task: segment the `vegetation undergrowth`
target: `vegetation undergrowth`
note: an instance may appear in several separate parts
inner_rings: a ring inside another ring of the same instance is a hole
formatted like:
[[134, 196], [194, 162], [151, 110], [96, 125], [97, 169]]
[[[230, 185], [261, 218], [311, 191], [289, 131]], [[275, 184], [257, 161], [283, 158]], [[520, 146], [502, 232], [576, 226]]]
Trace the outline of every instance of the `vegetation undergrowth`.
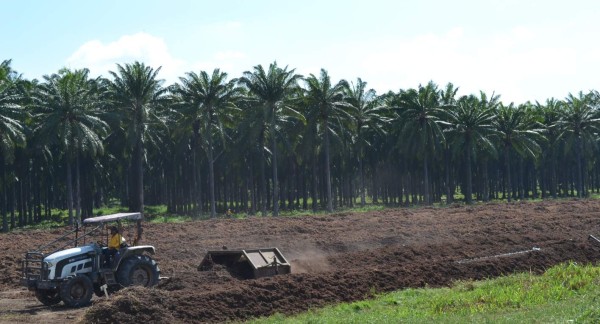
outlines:
[[[368, 203], [362, 207], [358, 203], [353, 207], [337, 207], [332, 215], [351, 213], [363, 213], [391, 209], [406, 208], [410, 209], [429, 208], [443, 208], [459, 206], [467, 206], [457, 194], [454, 202], [449, 205], [443, 202], [427, 206], [417, 204], [408, 206], [401, 206], [379, 203], [375, 204], [368, 200]], [[197, 220], [205, 220], [211, 218], [207, 212], [195, 217], [190, 215], [181, 215], [169, 213], [166, 205], [157, 205], [153, 206], [145, 206], [145, 218], [152, 223], [178, 223]], [[68, 221], [68, 210], [52, 209], [50, 218], [37, 223], [13, 229], [15, 230], [46, 229], [64, 227]], [[294, 209], [290, 210], [281, 210], [278, 217], [288, 217], [321, 216], [330, 215], [328, 211], [324, 209], [319, 209], [316, 211], [300, 209]], [[116, 203], [112, 203], [108, 206], [104, 206], [93, 210], [93, 215], [96, 216], [118, 213], [128, 212], [127, 207], [123, 207]], [[251, 217], [261, 217], [261, 212], [258, 211], [253, 215], [243, 212], [218, 213], [216, 219], [243, 219]], [[600, 199], [600, 194], [591, 193], [589, 197], [583, 199]], [[551, 200], [565, 200], [576, 199], [572, 197], [559, 197]], [[506, 203], [506, 201], [500, 200], [493, 200], [487, 203]], [[477, 205], [486, 204], [486, 202], [473, 201], [473, 206]], [[543, 201], [543, 199], [536, 200], [526, 199], [527, 202], [534, 202]], [[266, 217], [272, 217], [272, 213], [268, 211]], [[512, 202], [518, 202], [521, 200], [515, 200]]]
[[542, 275], [534, 275], [530, 273], [521, 273], [484, 281], [459, 281], [449, 288], [427, 289], [410, 289], [379, 295], [374, 299], [336, 305], [288, 317], [280, 314], [254, 320], [249, 323], [469, 323], [596, 323], [600, 322], [600, 267], [573, 263], [564, 263], [551, 268]]

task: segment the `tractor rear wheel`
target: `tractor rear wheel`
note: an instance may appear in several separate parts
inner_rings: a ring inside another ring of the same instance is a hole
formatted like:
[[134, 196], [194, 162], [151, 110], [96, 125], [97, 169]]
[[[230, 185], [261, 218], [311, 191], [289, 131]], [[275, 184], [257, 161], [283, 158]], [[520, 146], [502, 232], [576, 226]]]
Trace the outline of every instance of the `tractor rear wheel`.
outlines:
[[93, 292], [93, 286], [92, 282], [89, 277], [83, 275], [79, 275], [69, 279], [61, 285], [59, 293], [62, 300], [67, 306], [74, 307], [78, 307], [87, 306], [91, 301], [92, 296]]
[[122, 261], [117, 273], [117, 279], [120, 284], [125, 287], [130, 286], [140, 286], [149, 287], [154, 286], [158, 283], [159, 277], [159, 269], [155, 261], [147, 255], [135, 255]]
[[36, 298], [43, 304], [46, 306], [52, 306], [57, 304], [61, 302], [61, 298], [58, 291], [57, 290], [49, 289], [42, 289], [40, 290], [36, 290], [35, 293]]

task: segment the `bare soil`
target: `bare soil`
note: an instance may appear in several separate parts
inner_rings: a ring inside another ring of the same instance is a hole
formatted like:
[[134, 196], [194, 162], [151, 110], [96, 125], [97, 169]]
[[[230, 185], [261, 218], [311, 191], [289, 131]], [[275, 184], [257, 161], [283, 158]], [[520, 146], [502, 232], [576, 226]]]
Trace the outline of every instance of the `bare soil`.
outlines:
[[[326, 216], [232, 219], [224, 219], [172, 224], [145, 224], [145, 244], [154, 244], [158, 253], [154, 256], [166, 278], [154, 289], [136, 288], [125, 289], [112, 295], [109, 299], [95, 298], [92, 307], [74, 310], [59, 306], [48, 308], [41, 305], [32, 294], [18, 286], [20, 260], [25, 251], [57, 237], [63, 230], [29, 231], [0, 235], [0, 291], [0, 322], [31, 322], [66, 323], [79, 321], [101, 323], [176, 323], [236, 321], [278, 313], [291, 314], [336, 303], [370, 298], [373, 294], [411, 287], [431, 287], [450, 286], [455, 280], [483, 279], [524, 271], [540, 272], [561, 262], [596, 263], [600, 258], [600, 247], [588, 240], [590, 233], [600, 238], [600, 200], [561, 200], [538, 202], [494, 203], [472, 206], [453, 206], [441, 208], [395, 209], [360, 214], [342, 213]], [[224, 248], [235, 249], [278, 247], [292, 264], [292, 274], [251, 280], [240, 280], [233, 277], [223, 268], [201, 273], [196, 269], [207, 251]]]

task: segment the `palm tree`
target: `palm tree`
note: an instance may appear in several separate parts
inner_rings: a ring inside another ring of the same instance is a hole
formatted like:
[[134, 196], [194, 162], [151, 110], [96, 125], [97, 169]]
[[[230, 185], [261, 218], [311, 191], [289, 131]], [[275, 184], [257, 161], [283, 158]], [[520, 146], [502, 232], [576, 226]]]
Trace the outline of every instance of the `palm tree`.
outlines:
[[132, 200], [129, 207], [131, 211], [137, 211], [143, 214], [144, 208], [144, 180], [143, 182], [145, 145], [147, 138], [151, 135], [152, 127], [162, 127], [164, 122], [159, 115], [161, 109], [160, 104], [166, 99], [165, 94], [167, 90], [162, 87], [163, 81], [157, 78], [160, 68], [154, 69], [137, 61], [132, 64], [117, 65], [117, 72], [109, 71], [113, 78], [110, 88], [113, 100], [122, 118], [123, 127], [125, 127], [128, 145], [132, 150], [131, 168], [133, 180]]
[[466, 188], [465, 199], [467, 204], [471, 204], [472, 200], [472, 158], [474, 151], [476, 145], [482, 146], [486, 151], [496, 151], [491, 138], [496, 134], [492, 121], [494, 117], [493, 112], [484, 102], [480, 102], [476, 96], [466, 96], [461, 98], [453, 109], [448, 111], [448, 117], [447, 121], [449, 125], [447, 130], [450, 146], [457, 152], [465, 152]]
[[600, 119], [597, 110], [591, 104], [593, 97], [593, 93], [585, 94], [580, 92], [578, 97], [571, 94], [566, 98], [566, 109], [560, 111], [560, 116], [557, 125], [561, 130], [559, 137], [564, 139], [571, 144], [566, 146], [568, 150], [573, 144], [575, 147], [577, 163], [578, 197], [588, 196], [585, 191], [584, 180], [586, 178], [585, 171], [585, 165], [583, 156], [584, 148], [586, 144], [595, 142], [597, 135], [600, 131]]
[[[451, 177], [452, 162], [451, 149], [449, 141], [444, 141], [444, 162], [446, 198], [446, 203], [449, 204], [453, 203], [454, 199], [454, 191], [453, 180]], [[459, 88], [454, 86], [454, 84], [449, 82], [444, 89], [440, 91], [440, 101], [443, 106], [453, 110], [457, 102], [456, 96]]]
[[3, 232], [8, 232], [8, 221], [6, 211], [6, 194], [7, 188], [5, 176], [6, 172], [6, 164], [10, 164], [14, 159], [14, 151], [16, 147], [25, 145], [26, 137], [23, 123], [26, 114], [20, 104], [21, 98], [16, 85], [19, 79], [16, 73], [10, 66], [11, 60], [5, 60], [0, 65], [0, 162], [3, 200], [2, 198], [2, 224]]
[[[318, 173], [317, 160], [322, 146], [318, 136], [319, 130], [319, 122], [317, 114], [313, 111], [303, 88], [303, 95], [297, 104], [298, 108], [305, 117], [306, 125], [302, 127], [298, 135], [298, 144], [296, 152], [298, 154], [300, 162], [304, 168], [306, 172], [310, 171], [310, 181], [307, 180], [306, 192], [304, 204], [305, 208], [308, 208], [308, 193], [310, 193], [311, 203], [311, 208], [313, 212], [317, 212], [318, 206]], [[308, 185], [310, 183], [310, 189]]]
[[357, 156], [359, 165], [360, 183], [361, 207], [364, 207], [366, 201], [364, 173], [364, 164], [365, 148], [372, 145], [367, 137], [368, 133], [377, 133], [381, 135], [386, 135], [385, 125], [391, 120], [383, 114], [389, 109], [380, 103], [373, 89], [366, 90], [367, 83], [358, 78], [356, 84], [352, 83], [344, 83], [344, 98], [353, 122], [353, 127], [355, 139], [354, 141], [357, 146]]
[[93, 156], [103, 151], [102, 135], [107, 132], [108, 126], [100, 117], [99, 104], [95, 90], [95, 80], [88, 78], [89, 70], [85, 69], [72, 71], [67, 69], [62, 69], [56, 74], [44, 77], [44, 83], [40, 84], [35, 100], [36, 114], [35, 119], [41, 123], [34, 130], [36, 136], [47, 144], [57, 145], [64, 155], [67, 168], [67, 196], [69, 212], [69, 223], [73, 224], [73, 213], [72, 164], [75, 159], [76, 173], [75, 201], [76, 217], [80, 218], [81, 207], [80, 178], [80, 167], [79, 162], [81, 154], [87, 153]]
[[40, 84], [38, 93], [35, 99], [37, 111], [35, 118], [41, 123], [34, 130], [37, 137], [42, 140], [43, 144], [56, 145], [63, 152], [67, 166], [67, 196], [69, 212], [69, 224], [73, 223], [73, 199], [72, 164], [75, 159], [75, 202], [76, 218], [80, 219], [81, 207], [81, 193], [79, 175], [79, 161], [81, 154], [88, 153], [93, 156], [103, 151], [101, 135], [107, 132], [109, 126], [99, 118], [99, 99], [96, 92], [95, 80], [88, 78], [89, 70], [85, 69], [72, 71], [67, 69], [62, 69], [58, 73], [44, 76], [44, 83]]
[[423, 193], [426, 205], [432, 203], [430, 195], [429, 181], [429, 161], [445, 140], [441, 125], [443, 121], [440, 117], [444, 113], [439, 100], [439, 95], [436, 83], [430, 82], [424, 87], [420, 85], [418, 90], [410, 89], [400, 95], [399, 120], [402, 125], [399, 138], [408, 152], [413, 152], [422, 160], [423, 174]]
[[543, 134], [546, 139], [543, 143], [542, 152], [542, 168], [544, 168], [545, 164], [549, 164], [549, 173], [547, 176], [543, 174], [541, 179], [546, 179], [548, 180], [545, 186], [542, 186], [542, 194], [544, 195], [544, 189], [549, 188], [550, 194], [553, 198], [557, 198], [557, 178], [556, 171], [557, 161], [559, 158], [559, 147], [561, 146], [562, 140], [560, 134], [560, 130], [557, 124], [559, 120], [560, 112], [565, 103], [554, 98], [546, 99], [545, 106], [536, 101], [535, 105], [538, 113], [541, 117], [541, 127], [543, 130]]
[[[251, 175], [251, 181], [254, 185], [253, 166], [257, 164], [259, 182], [258, 185], [258, 193], [252, 190], [252, 213], [256, 211], [256, 207], [260, 206], [262, 216], [266, 216], [267, 212], [266, 194], [265, 165], [265, 138], [268, 132], [268, 121], [265, 117], [266, 112], [261, 106], [256, 104], [256, 98], [250, 96], [246, 88], [240, 88], [243, 93], [240, 100], [237, 105], [242, 111], [242, 117], [236, 128], [235, 136], [234, 140], [235, 150], [245, 157], [249, 163], [249, 171]], [[258, 159], [258, 163], [254, 162]]]
[[[273, 215], [278, 217], [279, 211], [279, 190], [277, 170], [277, 135], [280, 129], [280, 124], [288, 116], [294, 116], [301, 119], [304, 117], [293, 108], [291, 101], [291, 95], [297, 91], [298, 85], [298, 80], [303, 77], [295, 73], [295, 69], [288, 70], [287, 66], [283, 68], [278, 67], [276, 62], [269, 65], [268, 71], [265, 71], [262, 65], [255, 66], [253, 72], [248, 71], [244, 72], [243, 77], [238, 81], [247, 88], [253, 99], [261, 108], [265, 112], [261, 114], [271, 138], [271, 149], [273, 176]], [[263, 197], [267, 195], [263, 184]], [[261, 138], [265, 137], [265, 132], [261, 132]]]
[[536, 126], [527, 111], [520, 107], [516, 109], [512, 103], [507, 106], [500, 104], [494, 120], [494, 125], [504, 152], [504, 161], [506, 173], [506, 188], [509, 202], [511, 201], [512, 191], [511, 161], [510, 154], [512, 148], [521, 156], [537, 157], [541, 151], [540, 142], [544, 140], [541, 129], [533, 128]]
[[225, 125], [231, 126], [233, 121], [234, 115], [237, 110], [235, 103], [240, 92], [236, 85], [237, 80], [233, 80], [227, 81], [227, 73], [222, 72], [218, 69], [215, 69], [210, 77], [207, 72], [203, 71], [198, 74], [191, 72], [187, 73], [185, 78], [180, 78], [181, 84], [176, 91], [180, 94], [183, 105], [181, 111], [183, 116], [184, 124], [190, 125], [194, 133], [194, 139], [199, 140], [201, 131], [204, 141], [207, 155], [209, 170], [209, 185], [211, 205], [211, 218], [216, 217], [216, 209], [214, 179], [214, 162], [213, 145], [214, 137], [218, 136], [223, 139]]
[[327, 210], [333, 213], [333, 201], [331, 183], [330, 158], [330, 133], [333, 131], [330, 124], [332, 119], [338, 120], [338, 123], [349, 116], [344, 110], [345, 104], [343, 96], [343, 92], [345, 81], [340, 82], [333, 86], [329, 76], [325, 69], [321, 69], [319, 78], [312, 74], [306, 79], [308, 104], [317, 116], [316, 120], [321, 123], [324, 138], [325, 170], [325, 175], [327, 199]]
[[14, 148], [25, 144], [25, 135], [24, 131], [23, 120], [26, 115], [20, 104], [22, 97], [17, 90], [17, 84], [20, 78], [14, 70], [10, 67], [11, 61], [7, 59], [0, 64], [0, 147], [3, 163], [10, 163], [14, 157]]

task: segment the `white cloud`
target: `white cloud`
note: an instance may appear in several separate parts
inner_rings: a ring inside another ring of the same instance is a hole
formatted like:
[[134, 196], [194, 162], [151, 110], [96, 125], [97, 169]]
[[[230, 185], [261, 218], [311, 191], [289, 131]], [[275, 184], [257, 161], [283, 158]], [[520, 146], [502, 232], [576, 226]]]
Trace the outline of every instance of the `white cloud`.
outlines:
[[107, 71], [116, 71], [116, 63], [120, 64], [131, 63], [135, 61], [139, 61], [154, 68], [162, 67], [159, 77], [171, 82], [181, 75], [185, 65], [183, 61], [172, 56], [164, 40], [158, 37], [145, 33], [137, 33], [137, 34], [121, 36], [118, 40], [105, 44], [98, 40], [93, 40], [84, 44], [71, 55], [67, 60], [67, 65], [76, 68], [89, 68], [92, 74], [107, 76]]
[[[98, 40], [93, 40], [84, 44], [67, 59], [67, 66], [74, 68], [88, 68], [93, 75], [100, 75], [108, 77], [108, 71], [116, 71], [116, 65], [139, 61], [154, 68], [162, 67], [158, 76], [170, 83], [179, 81], [179, 77], [183, 77], [186, 72], [203, 70], [211, 72], [215, 68], [219, 68], [225, 72], [242, 69], [240, 62], [246, 60], [246, 54], [240, 51], [232, 50], [226, 50], [216, 51], [206, 59], [190, 62], [180, 59], [171, 54], [167, 45], [163, 39], [146, 33], [139, 33], [131, 35], [124, 35], [114, 42], [104, 43]], [[213, 28], [223, 31], [233, 30], [240, 27], [238, 23], [226, 23]]]

